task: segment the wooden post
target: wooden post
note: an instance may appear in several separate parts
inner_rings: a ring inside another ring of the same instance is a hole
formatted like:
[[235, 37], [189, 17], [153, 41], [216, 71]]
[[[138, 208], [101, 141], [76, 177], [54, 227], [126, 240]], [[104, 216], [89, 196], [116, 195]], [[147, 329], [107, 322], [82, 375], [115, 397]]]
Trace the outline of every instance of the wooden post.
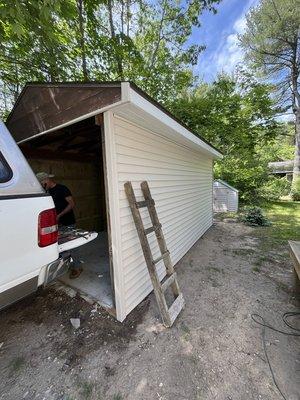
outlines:
[[104, 126], [103, 114], [95, 115], [95, 124], [100, 127], [99, 132], [101, 136], [102, 150], [103, 165], [104, 181], [105, 200], [106, 206], [107, 230], [108, 238], [109, 254], [110, 276], [113, 301], [115, 307], [115, 292], [114, 281], [113, 258], [112, 248], [111, 229], [111, 225], [109, 207], [108, 187], [107, 174], [106, 151], [105, 143]]

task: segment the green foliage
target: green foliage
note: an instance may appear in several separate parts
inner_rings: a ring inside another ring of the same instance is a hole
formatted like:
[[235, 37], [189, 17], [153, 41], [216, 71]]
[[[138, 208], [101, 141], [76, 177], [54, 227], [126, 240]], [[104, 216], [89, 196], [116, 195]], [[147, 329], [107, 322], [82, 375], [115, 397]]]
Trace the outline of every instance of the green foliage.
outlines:
[[288, 124], [284, 124], [280, 127], [282, 128], [280, 134], [275, 139], [270, 141], [263, 146], [262, 145], [258, 151], [262, 157], [266, 158], [266, 162], [276, 161], [280, 161], [293, 160], [294, 154], [294, 127], [289, 122]]
[[266, 200], [272, 201], [279, 200], [281, 197], [286, 196], [290, 193], [291, 187], [291, 182], [289, 181], [285, 178], [278, 178], [275, 177], [271, 178], [267, 181], [260, 187], [258, 191], [259, 197], [260, 197]]
[[245, 209], [245, 212], [241, 219], [242, 221], [243, 222], [249, 225], [254, 226], [269, 226], [270, 222], [264, 215], [261, 208], [257, 207], [250, 207]]
[[227, 76], [220, 76], [212, 85], [202, 84], [192, 92], [187, 94], [173, 103], [172, 108], [176, 115], [181, 119], [196, 133], [208, 140], [223, 153], [223, 159], [215, 163], [215, 177], [229, 182], [240, 191], [240, 198], [245, 201], [251, 201], [258, 196], [258, 189], [268, 178], [267, 162], [276, 161], [276, 152], [272, 148], [268, 153], [268, 145], [276, 143], [278, 135], [285, 133], [286, 126], [275, 121], [276, 109], [270, 95], [271, 89], [269, 85], [264, 85], [254, 80], [249, 75], [242, 74], [236, 80]]
[[300, 178], [299, 176], [293, 181], [291, 191], [291, 196], [294, 201], [300, 201]]
[[[274, 82], [276, 88], [277, 102], [282, 106], [283, 110], [290, 110], [294, 113], [295, 119], [295, 151], [294, 164], [296, 169], [300, 172], [300, 83], [299, 79], [300, 73], [300, 5], [299, 0], [261, 0], [256, 7], [252, 8], [247, 16], [247, 27], [240, 39], [241, 44], [245, 51], [248, 63], [255, 73], [269, 81]], [[298, 198], [298, 190], [297, 183], [293, 182], [293, 188], [294, 197]], [[297, 177], [294, 173], [293, 180]]]
[[246, 52], [248, 61], [251, 66], [263, 76], [270, 77], [277, 83], [277, 87], [281, 95], [284, 95], [291, 106], [291, 89], [290, 85], [292, 78], [291, 72], [300, 62], [297, 54], [297, 47], [299, 43], [300, 8], [298, 0], [261, 0], [257, 6], [251, 9], [246, 18], [247, 24], [246, 31], [240, 37], [241, 44]]
[[144, 0], [137, 2], [126, 0], [50, 0], [31, 1], [27, 0], [0, 0], [0, 90], [1, 94], [0, 103], [0, 113], [9, 109], [26, 81], [43, 81], [118, 80], [133, 80], [158, 100], [167, 104], [170, 99], [175, 97], [185, 88], [193, 84], [194, 80], [190, 67], [196, 63], [199, 55], [204, 50], [204, 45], [189, 45], [189, 40], [194, 26], [199, 26], [200, 16], [204, 10], [216, 11], [213, 6], [221, 0], [188, 0], [183, 3], [171, 0], [159, 0], [155, 2]]

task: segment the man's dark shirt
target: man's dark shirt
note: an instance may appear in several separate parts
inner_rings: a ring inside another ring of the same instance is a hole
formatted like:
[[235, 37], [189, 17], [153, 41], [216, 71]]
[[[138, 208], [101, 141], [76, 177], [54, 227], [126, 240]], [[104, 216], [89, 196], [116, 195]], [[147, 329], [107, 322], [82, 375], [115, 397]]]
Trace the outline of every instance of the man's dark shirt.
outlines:
[[[61, 184], [56, 184], [54, 187], [48, 190], [49, 194], [52, 196], [55, 206], [57, 213], [58, 214], [59, 214], [67, 207], [69, 203], [67, 202], [66, 197], [72, 196], [72, 195], [69, 189], [65, 186]], [[65, 225], [66, 226], [75, 224], [75, 218], [73, 210], [70, 210], [69, 212], [60, 217], [59, 222], [59, 224]]]

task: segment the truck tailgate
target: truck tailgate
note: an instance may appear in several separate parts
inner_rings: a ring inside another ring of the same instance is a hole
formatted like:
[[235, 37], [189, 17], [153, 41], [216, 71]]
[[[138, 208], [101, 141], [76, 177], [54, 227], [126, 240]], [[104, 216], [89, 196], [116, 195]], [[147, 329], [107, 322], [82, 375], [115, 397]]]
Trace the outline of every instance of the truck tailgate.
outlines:
[[98, 236], [98, 232], [93, 232], [82, 230], [84, 229], [68, 228], [70, 229], [62, 228], [64, 229], [59, 229], [58, 246], [59, 251], [60, 253], [71, 250], [75, 248], [79, 247], [93, 240]]

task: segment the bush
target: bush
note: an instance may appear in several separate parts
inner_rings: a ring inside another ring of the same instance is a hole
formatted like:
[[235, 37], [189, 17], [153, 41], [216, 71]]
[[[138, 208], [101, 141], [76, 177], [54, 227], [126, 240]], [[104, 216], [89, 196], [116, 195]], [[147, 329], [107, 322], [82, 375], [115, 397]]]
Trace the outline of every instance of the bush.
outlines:
[[291, 182], [290, 182], [285, 178], [271, 178], [263, 185], [259, 188], [258, 192], [259, 196], [269, 201], [279, 200], [282, 196], [286, 196], [290, 193], [291, 187]]
[[300, 201], [300, 177], [297, 177], [295, 181], [292, 184], [291, 190], [291, 194], [292, 200], [296, 201]]
[[270, 221], [264, 216], [262, 211], [261, 208], [257, 207], [251, 207], [247, 209], [246, 208], [245, 213], [241, 219], [242, 221], [243, 222], [249, 225], [254, 226], [268, 226], [270, 225]]

